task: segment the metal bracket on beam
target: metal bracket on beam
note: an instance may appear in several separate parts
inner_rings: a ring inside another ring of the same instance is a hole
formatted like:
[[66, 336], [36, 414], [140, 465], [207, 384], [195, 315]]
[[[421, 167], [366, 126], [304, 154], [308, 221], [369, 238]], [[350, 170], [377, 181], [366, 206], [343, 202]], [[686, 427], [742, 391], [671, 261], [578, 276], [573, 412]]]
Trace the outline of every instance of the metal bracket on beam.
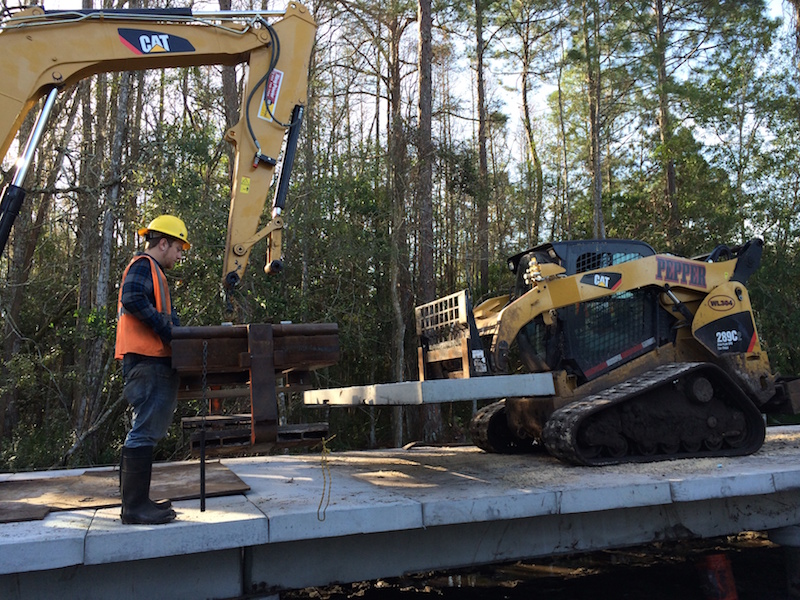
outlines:
[[274, 359], [274, 348], [272, 324], [249, 324], [248, 329], [248, 346], [250, 358], [250, 381], [252, 422], [251, 439], [252, 444], [272, 442], [277, 441], [278, 419]]

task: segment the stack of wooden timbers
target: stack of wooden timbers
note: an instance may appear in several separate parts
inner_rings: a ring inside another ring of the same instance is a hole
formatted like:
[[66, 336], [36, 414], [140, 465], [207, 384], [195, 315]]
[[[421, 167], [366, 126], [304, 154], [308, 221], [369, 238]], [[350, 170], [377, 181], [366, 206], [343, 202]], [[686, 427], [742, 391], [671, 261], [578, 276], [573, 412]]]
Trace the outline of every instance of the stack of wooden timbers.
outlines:
[[[173, 328], [172, 363], [181, 378], [178, 400], [201, 399], [201, 415], [182, 419], [183, 431], [188, 431], [192, 453], [199, 454], [201, 445], [210, 455], [227, 455], [267, 451], [280, 447], [315, 445], [327, 435], [328, 423], [282, 424], [278, 401], [280, 394], [308, 390], [311, 371], [335, 364], [339, 358], [338, 326], [334, 323], [308, 324], [283, 323], [186, 327]], [[250, 398], [250, 414], [225, 414], [223, 407], [226, 400]]]

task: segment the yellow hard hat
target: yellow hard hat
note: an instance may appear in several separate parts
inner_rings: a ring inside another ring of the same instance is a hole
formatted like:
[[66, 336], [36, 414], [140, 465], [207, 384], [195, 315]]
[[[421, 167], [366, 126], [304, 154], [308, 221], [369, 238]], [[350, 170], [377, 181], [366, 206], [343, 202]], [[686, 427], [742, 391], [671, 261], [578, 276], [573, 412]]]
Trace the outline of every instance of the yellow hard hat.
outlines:
[[187, 240], [188, 232], [184, 223], [180, 218], [170, 215], [161, 215], [152, 220], [149, 225], [138, 230], [139, 236], [145, 236], [151, 232], [158, 232], [174, 238], [183, 241], [183, 250], [188, 250], [191, 245]]

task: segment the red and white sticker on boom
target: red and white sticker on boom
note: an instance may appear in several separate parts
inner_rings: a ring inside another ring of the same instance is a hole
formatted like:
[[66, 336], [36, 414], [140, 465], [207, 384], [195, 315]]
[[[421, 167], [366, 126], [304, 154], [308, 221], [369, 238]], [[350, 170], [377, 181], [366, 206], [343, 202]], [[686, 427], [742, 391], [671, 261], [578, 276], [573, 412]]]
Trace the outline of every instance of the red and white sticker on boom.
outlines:
[[267, 121], [272, 121], [284, 74], [282, 71], [275, 69], [271, 73], [266, 84], [260, 107], [258, 117]]

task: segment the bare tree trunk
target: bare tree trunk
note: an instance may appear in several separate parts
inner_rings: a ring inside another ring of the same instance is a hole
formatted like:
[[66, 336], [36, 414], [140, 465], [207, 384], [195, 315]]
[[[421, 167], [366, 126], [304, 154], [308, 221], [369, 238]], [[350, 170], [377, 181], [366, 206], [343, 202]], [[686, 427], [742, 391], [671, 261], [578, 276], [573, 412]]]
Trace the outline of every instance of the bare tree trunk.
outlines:
[[793, 19], [795, 42], [795, 63], [798, 65], [796, 70], [800, 71], [800, 62], [797, 61], [800, 56], [800, 0], [787, 0], [792, 9], [794, 18]]
[[[442, 191], [445, 203], [443, 221], [443, 227], [444, 233], [440, 236], [441, 256], [446, 257], [456, 256], [458, 243], [456, 234], [455, 217], [456, 192], [444, 185]], [[456, 261], [442, 260], [442, 287], [440, 288], [443, 293], [450, 293], [454, 290], [458, 276]], [[454, 147], [450, 111], [445, 110], [443, 117], [443, 125], [442, 146], [450, 153]], [[443, 68], [442, 78], [442, 97], [449, 105], [450, 99], [449, 72]], [[452, 168], [452, 161], [444, 161], [442, 168], [441, 178], [445, 181], [451, 181], [453, 177]]]
[[[309, 67], [310, 73], [303, 127], [301, 134], [306, 142], [300, 146], [303, 150], [303, 179], [301, 184], [302, 188], [298, 195], [299, 209], [310, 214], [311, 208], [303, 209], [313, 196], [315, 173], [315, 154], [319, 149], [320, 141], [317, 105], [317, 90], [314, 84], [315, 78], [313, 74], [318, 67], [318, 56], [315, 47], [310, 58]], [[309, 267], [311, 261], [309, 245], [310, 241], [307, 236], [301, 236], [299, 249], [301, 266], [300, 271], [300, 286], [301, 298], [306, 298], [308, 293], [310, 276]], [[307, 319], [306, 302], [302, 302], [300, 315], [303, 322]]]
[[678, 203], [675, 165], [671, 148], [673, 133], [671, 118], [669, 111], [669, 100], [667, 90], [668, 83], [666, 71], [666, 49], [669, 41], [666, 34], [663, 7], [663, 0], [655, 0], [654, 5], [656, 16], [656, 53], [658, 88], [659, 114], [659, 129], [663, 160], [663, 166], [665, 177], [665, 198], [669, 211], [669, 219], [667, 229], [667, 248], [674, 250], [674, 242], [678, 237], [680, 229], [680, 209]]
[[485, 44], [483, 38], [483, 5], [481, 0], [475, 0], [477, 76], [478, 143], [479, 161], [479, 179], [477, 187], [477, 205], [478, 213], [477, 236], [479, 269], [478, 288], [478, 296], [485, 294], [489, 287], [489, 262], [488, 183], [487, 132], [484, 69], [484, 62]]
[[[563, 166], [562, 201], [565, 221], [564, 228], [567, 240], [572, 238], [571, 203], [570, 198], [569, 175], [569, 170], [567, 146], [566, 123], [562, 83], [563, 68], [560, 63], [558, 70], [558, 121], [559, 119]], [[563, 64], [564, 55], [562, 46], [562, 59], [561, 63]]]
[[[124, 224], [133, 224], [138, 222], [137, 208], [137, 199], [135, 194], [129, 194], [126, 203], [122, 208], [119, 216], [123, 224], [120, 228], [122, 240], [122, 249], [126, 256], [136, 244], [134, 227], [125, 227]], [[137, 119], [132, 119], [130, 125], [130, 131], [129, 164], [138, 164], [142, 158], [142, 139], [141, 122]], [[133, 76], [132, 88], [135, 92], [135, 97], [132, 102], [133, 106], [133, 114], [138, 115], [143, 114], [145, 81], [145, 72], [137, 71]]]
[[[374, 134], [374, 159], [378, 165], [385, 159], [381, 150], [381, 130], [380, 121], [382, 93], [382, 53], [378, 52], [376, 56], [376, 74], [375, 78], [374, 111], [375, 115], [373, 124]], [[402, 407], [392, 407], [391, 421], [393, 440], [393, 445], [397, 447], [402, 445], [403, 432], [402, 425], [403, 418]], [[377, 416], [375, 407], [370, 407], [370, 429], [369, 433], [370, 447], [377, 447]], [[381, 206], [382, 186], [377, 183], [374, 188], [376, 206]], [[382, 32], [382, 23], [378, 20], [376, 27], [378, 32]], [[377, 172], [381, 171], [379, 166]]]
[[[82, 137], [79, 191], [76, 197], [78, 214], [77, 253], [79, 268], [79, 287], [76, 317], [76, 341], [77, 355], [73, 357], [76, 375], [72, 388], [71, 409], [70, 413], [73, 432], [80, 432], [84, 428], [88, 412], [87, 395], [102, 387], [95, 381], [93, 371], [95, 337], [88, 324], [96, 301], [96, 276], [99, 266], [101, 241], [98, 226], [101, 219], [100, 180], [103, 169], [103, 160], [107, 152], [108, 103], [109, 99], [108, 76], [101, 74], [96, 77], [94, 90], [90, 79], [79, 83], [82, 102]], [[92, 9], [92, 0], [83, 0], [83, 8]]]
[[[529, 54], [530, 44], [529, 36], [525, 36], [523, 47], [522, 81], [523, 123], [528, 145], [529, 159], [528, 169], [532, 186], [533, 216], [532, 229], [529, 233], [532, 239], [528, 242], [534, 245], [538, 243], [540, 232], [540, 224], [543, 206], [543, 171], [536, 144], [530, 105], [529, 90], [530, 68], [531, 58]], [[526, 28], [530, 27], [529, 23]]]
[[[586, 55], [586, 72], [589, 101], [590, 147], [589, 161], [592, 181], [593, 219], [593, 236], [598, 239], [605, 239], [605, 228], [602, 204], [602, 179], [600, 149], [600, 92], [601, 88], [599, 56], [599, 23], [600, 15], [596, 0], [584, 0], [583, 5], [584, 43]], [[590, 16], [595, 28], [590, 33]], [[591, 3], [591, 14], [588, 4]]]
[[91, 80], [84, 80], [78, 85], [82, 104], [82, 136], [79, 190], [76, 196], [78, 220], [76, 253], [79, 273], [76, 319], [76, 343], [77, 353], [72, 359], [75, 365], [76, 373], [72, 388], [71, 411], [72, 424], [80, 426], [85, 416], [85, 397], [92, 341], [88, 325], [89, 316], [92, 311], [96, 264], [99, 254], [99, 236], [97, 228], [100, 217], [99, 180], [102, 169], [102, 159], [106, 151], [105, 141], [106, 137], [105, 125], [107, 117], [107, 98], [106, 75], [99, 75], [93, 88]]
[[[405, 353], [405, 337], [406, 329], [403, 306], [405, 301], [403, 296], [409, 293], [409, 289], [402, 289], [403, 274], [405, 255], [404, 251], [406, 230], [405, 215], [405, 137], [403, 131], [401, 108], [400, 19], [396, 9], [389, 24], [390, 46], [389, 81], [390, 102], [389, 167], [392, 204], [392, 222], [390, 279], [391, 283], [391, 302], [394, 314], [394, 368], [393, 379], [398, 382], [404, 380]], [[393, 414], [393, 429], [394, 445], [398, 447], [403, 445], [403, 414], [402, 407], [395, 407]]]
[[417, 135], [418, 167], [419, 230], [419, 261], [418, 302], [423, 303], [431, 301], [435, 298], [435, 286], [433, 264], [433, 251], [434, 247], [433, 232], [432, 179], [435, 155], [432, 139], [432, 23], [430, 0], [419, 0], [418, 7], [419, 28], [418, 61], [419, 100], [418, 111], [419, 122]]
[[[221, 69], [222, 84], [223, 106], [225, 117], [226, 130], [231, 128], [238, 122], [239, 116], [239, 102], [240, 92], [236, 74], [236, 66], [224, 65]], [[225, 148], [228, 158], [229, 172], [229, 176], [232, 180], [233, 175], [234, 159], [234, 147], [230, 144], [225, 144]], [[220, 11], [232, 10], [232, 0], [219, 0]]]
[[[417, 148], [418, 154], [419, 242], [418, 253], [419, 285], [417, 302], [421, 304], [435, 299], [435, 287], [433, 257], [434, 251], [433, 228], [432, 178], [435, 155], [432, 139], [432, 31], [431, 0], [419, 0], [418, 5], [419, 34], [418, 55], [419, 101], [418, 112], [419, 118]], [[422, 405], [422, 439], [427, 442], [435, 442], [442, 438], [443, 432], [442, 410], [439, 404]]]

